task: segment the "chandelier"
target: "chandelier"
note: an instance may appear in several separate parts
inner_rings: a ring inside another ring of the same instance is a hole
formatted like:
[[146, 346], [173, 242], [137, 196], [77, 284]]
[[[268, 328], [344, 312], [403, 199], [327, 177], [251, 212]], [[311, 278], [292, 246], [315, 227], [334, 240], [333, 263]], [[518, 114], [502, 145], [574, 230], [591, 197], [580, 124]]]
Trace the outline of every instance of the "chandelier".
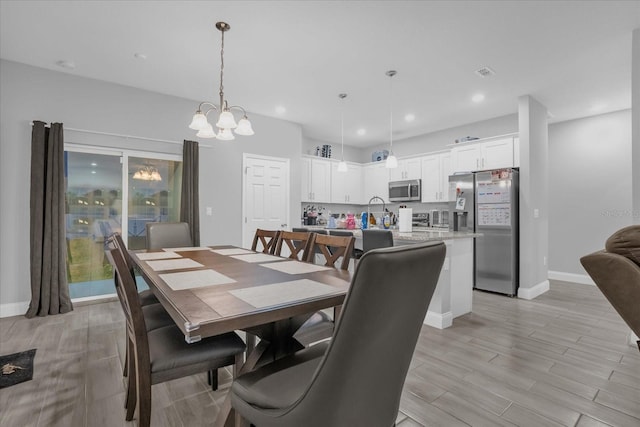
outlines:
[[162, 181], [162, 177], [158, 171], [155, 167], [148, 166], [144, 166], [133, 174], [133, 179], [147, 181]]
[[[245, 109], [239, 106], [229, 106], [227, 102], [224, 98], [223, 83], [224, 59], [224, 33], [230, 29], [229, 23], [221, 22], [217, 22], [216, 27], [222, 34], [222, 39], [220, 55], [221, 59], [219, 97], [220, 97], [219, 106], [209, 102], [204, 102], [200, 103], [189, 127], [190, 128], [198, 131], [197, 136], [203, 138], [216, 138], [222, 140], [231, 140], [235, 139], [234, 134], [245, 136], [255, 135], [251, 124], [248, 118]], [[219, 132], [214, 131], [213, 126], [207, 121], [207, 115], [214, 110], [219, 114], [215, 125]], [[231, 111], [233, 109], [241, 110], [243, 117], [236, 123], [235, 119]], [[203, 113], [203, 106], [211, 107]]]

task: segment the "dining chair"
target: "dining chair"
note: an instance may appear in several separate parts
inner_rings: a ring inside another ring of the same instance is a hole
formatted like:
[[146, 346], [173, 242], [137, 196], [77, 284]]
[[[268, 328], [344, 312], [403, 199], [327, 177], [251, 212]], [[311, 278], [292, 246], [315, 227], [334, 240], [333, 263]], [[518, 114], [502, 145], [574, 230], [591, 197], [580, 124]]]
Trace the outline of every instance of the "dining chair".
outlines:
[[137, 296], [137, 292], [121, 253], [118, 249], [111, 249], [109, 253], [110, 260], [118, 274], [118, 284], [117, 293], [123, 305], [128, 332], [129, 370], [128, 385], [126, 399], [126, 421], [132, 421], [137, 406], [139, 427], [149, 427], [151, 415], [151, 385], [200, 373], [227, 366], [233, 366], [235, 376], [244, 358], [245, 345], [241, 338], [233, 332], [203, 339], [198, 342], [190, 344], [185, 341], [184, 335], [176, 325], [168, 326], [148, 331], [145, 322], [145, 318]]
[[[115, 232], [107, 239], [108, 243], [113, 238], [116, 246], [121, 249], [124, 258], [128, 268], [130, 272], [137, 287], [137, 283], [135, 275], [135, 266], [127, 249], [123, 239], [119, 232]], [[148, 289], [138, 293], [142, 307], [143, 306], [160, 303], [157, 298], [150, 289]], [[114, 277], [114, 281], [118, 279]]]
[[389, 247], [394, 245], [392, 230], [386, 230], [366, 229], [362, 230], [363, 248], [363, 252], [367, 252], [374, 249]]
[[270, 230], [256, 229], [253, 240], [251, 248], [252, 251], [258, 251], [258, 243], [262, 244], [262, 248], [261, 252], [268, 254], [273, 254], [275, 250], [276, 245], [280, 231], [278, 230]]
[[[329, 235], [342, 236], [354, 236], [353, 232], [349, 231], [341, 230], [332, 229], [328, 230]], [[354, 247], [352, 253], [352, 257], [354, 260], [358, 260], [362, 255], [364, 253], [363, 250], [355, 247], [355, 241], [354, 243]]]
[[[324, 265], [326, 266], [339, 268], [343, 270], [348, 270], [355, 239], [353, 235], [349, 236], [335, 236], [318, 234], [312, 240], [307, 261], [312, 263], [316, 257], [316, 252], [320, 253], [324, 260]], [[324, 339], [329, 338], [333, 335], [334, 327], [334, 320], [324, 311], [317, 311], [311, 317], [305, 316], [292, 317], [292, 324], [295, 331], [294, 338], [304, 346], [306, 346]], [[341, 259], [340, 266], [335, 264]], [[338, 311], [334, 309], [334, 314]]]
[[[151, 290], [147, 290], [138, 293], [139, 301], [146, 319], [146, 324], [147, 330], [152, 330], [161, 327], [172, 325], [174, 324], [173, 320], [159, 302]], [[134, 284], [137, 287], [133, 262], [120, 233], [114, 232], [107, 238], [106, 245], [107, 250], [115, 249], [119, 250]], [[128, 361], [130, 356], [127, 347], [125, 347], [125, 359], [123, 365], [123, 376], [127, 377], [129, 373], [128, 370]], [[119, 290], [118, 281], [118, 273], [114, 270], [114, 286]], [[125, 328], [126, 335], [128, 340], [128, 329]]]
[[146, 247], [148, 250], [153, 249], [159, 249], [173, 247], [189, 247], [193, 246], [188, 223], [184, 222], [171, 223], [167, 222], [148, 222], [146, 225]]
[[296, 260], [303, 261], [308, 258], [309, 248], [311, 243], [311, 239], [314, 235], [314, 233], [308, 232], [296, 232], [283, 230], [279, 234], [274, 254], [281, 257], [283, 244], [289, 249], [290, 254], [288, 257]]
[[[397, 416], [403, 386], [428, 307], [434, 292], [444, 260], [446, 249], [442, 241], [372, 250], [364, 254], [357, 266], [332, 340], [315, 345], [240, 376], [234, 380], [231, 389], [231, 403], [236, 412], [252, 424], [261, 427], [308, 427], [393, 426]], [[380, 313], [394, 313], [387, 317]]]

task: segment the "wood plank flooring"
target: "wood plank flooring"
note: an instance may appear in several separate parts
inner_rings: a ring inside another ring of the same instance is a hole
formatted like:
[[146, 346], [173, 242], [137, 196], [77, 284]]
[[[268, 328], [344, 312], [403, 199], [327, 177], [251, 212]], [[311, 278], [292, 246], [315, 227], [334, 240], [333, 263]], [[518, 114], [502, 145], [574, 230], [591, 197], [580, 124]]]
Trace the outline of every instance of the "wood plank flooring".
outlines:
[[[399, 427], [430, 426], [640, 426], [640, 351], [626, 344], [627, 328], [596, 287], [552, 281], [550, 291], [534, 300], [527, 301], [474, 291], [473, 313], [455, 319], [453, 327], [445, 330], [423, 327], [406, 382], [397, 421]], [[0, 426], [135, 426], [135, 422], [124, 422], [122, 365], [124, 350], [124, 322], [119, 302], [78, 306], [72, 313], [28, 320], [22, 316], [0, 319], [0, 355], [37, 347], [34, 380], [0, 390]], [[212, 424], [231, 382], [229, 370], [221, 373], [220, 390], [213, 392], [208, 389], [205, 374], [190, 377], [153, 386], [152, 426], [206, 426]]]

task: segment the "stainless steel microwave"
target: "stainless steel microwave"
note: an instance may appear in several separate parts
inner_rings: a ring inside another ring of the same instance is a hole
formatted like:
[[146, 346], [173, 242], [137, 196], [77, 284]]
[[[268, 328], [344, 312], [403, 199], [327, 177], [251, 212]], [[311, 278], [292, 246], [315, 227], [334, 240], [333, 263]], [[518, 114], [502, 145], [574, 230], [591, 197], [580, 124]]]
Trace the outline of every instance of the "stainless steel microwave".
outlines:
[[421, 201], [421, 180], [417, 179], [415, 180], [393, 181], [389, 183], [389, 200], [392, 202], [417, 201]]

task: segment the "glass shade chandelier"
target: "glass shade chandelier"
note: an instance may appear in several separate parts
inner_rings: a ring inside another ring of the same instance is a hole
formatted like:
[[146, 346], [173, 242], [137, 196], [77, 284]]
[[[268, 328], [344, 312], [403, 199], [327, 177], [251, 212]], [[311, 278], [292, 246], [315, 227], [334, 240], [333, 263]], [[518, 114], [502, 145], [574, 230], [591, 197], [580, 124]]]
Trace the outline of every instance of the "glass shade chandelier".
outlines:
[[337, 171], [342, 172], [347, 172], [348, 168], [346, 163], [344, 159], [344, 100], [348, 94], [342, 93], [337, 96], [341, 99], [341, 160], [338, 165]]
[[394, 70], [390, 70], [385, 73], [390, 79], [390, 100], [389, 98], [390, 106], [390, 143], [389, 154], [386, 160], [386, 168], [390, 169], [398, 167], [398, 162], [396, 157], [393, 152], [392, 146], [393, 142], [393, 107], [392, 103], [393, 95], [392, 78], [398, 73]]
[[[204, 102], [200, 103], [189, 127], [190, 128], [198, 131], [197, 136], [203, 138], [216, 138], [220, 140], [231, 140], [235, 139], [234, 134], [245, 136], [255, 135], [246, 113], [245, 109], [239, 106], [229, 106], [224, 97], [223, 84], [224, 58], [224, 33], [230, 29], [229, 23], [221, 22], [216, 22], [216, 28], [222, 33], [221, 52], [220, 50], [221, 62], [220, 75], [219, 98], [219, 105], [209, 102]], [[207, 115], [212, 111], [216, 111], [218, 115], [215, 125], [218, 130], [217, 133], [207, 119]], [[233, 108], [241, 111], [243, 116], [237, 123], [231, 111]], [[205, 106], [209, 107], [206, 111], [202, 111]]]
[[133, 174], [133, 179], [147, 181], [162, 181], [162, 177], [158, 171], [155, 167], [148, 166], [144, 166]]

